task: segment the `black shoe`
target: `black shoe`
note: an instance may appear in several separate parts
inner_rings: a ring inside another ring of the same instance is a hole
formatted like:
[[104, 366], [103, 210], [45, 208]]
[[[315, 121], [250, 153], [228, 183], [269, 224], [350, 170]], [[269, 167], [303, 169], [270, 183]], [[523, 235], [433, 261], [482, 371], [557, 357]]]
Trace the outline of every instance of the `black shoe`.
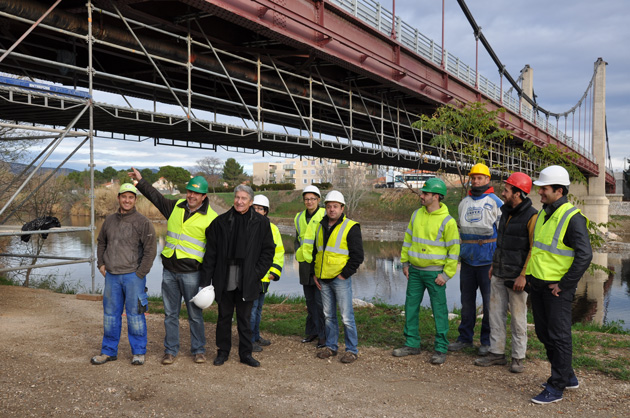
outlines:
[[266, 339], [262, 337], [261, 337], [256, 341], [254, 342], [258, 344], [258, 345], [262, 347], [263, 346], [267, 346], [271, 345], [271, 341]]
[[247, 356], [240, 359], [240, 361], [241, 363], [246, 364], [252, 367], [258, 367], [260, 366], [260, 362], [255, 359], [250, 355]]
[[319, 337], [316, 335], [308, 335], [303, 339], [300, 341], [303, 343], [309, 343], [315, 340], [315, 339]]
[[263, 349], [258, 343], [254, 343], [252, 346], [252, 352], [262, 352], [263, 350]]
[[216, 366], [220, 366], [224, 364], [228, 359], [228, 355], [226, 355], [221, 353], [217, 355], [213, 362], [214, 365]]

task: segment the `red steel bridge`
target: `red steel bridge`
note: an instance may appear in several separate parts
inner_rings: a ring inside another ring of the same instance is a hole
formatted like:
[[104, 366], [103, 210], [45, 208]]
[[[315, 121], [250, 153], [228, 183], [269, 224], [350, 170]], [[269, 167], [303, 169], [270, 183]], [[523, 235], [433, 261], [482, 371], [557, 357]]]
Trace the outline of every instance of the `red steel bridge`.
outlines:
[[[553, 113], [539, 107], [504, 69], [463, 1], [459, 1], [475, 36], [497, 64], [496, 80], [490, 80], [376, 2], [369, 0], [3, 0], [0, 4], [0, 71], [7, 75], [0, 81], [0, 116], [6, 128], [30, 129], [39, 137], [49, 136], [57, 142], [68, 136], [85, 136], [91, 145], [93, 136], [213, 150], [218, 149], [336, 159], [419, 169], [455, 171], [455, 162], [446, 158], [445, 151], [430, 145], [431, 134], [411, 126], [423, 114], [432, 114], [439, 105], [484, 101], [489, 109], [506, 108], [498, 123], [514, 135], [508, 144], [493, 144], [488, 162], [507, 171], [535, 171], [535, 165], [522, 150], [523, 141], [531, 141], [542, 147], [553, 144], [578, 154], [577, 166], [588, 176], [597, 176], [606, 165], [593, 157], [591, 126], [593, 93], [592, 82], [575, 106], [563, 113]], [[100, 102], [98, 91], [118, 94], [126, 103], [117, 105]], [[615, 184], [609, 172], [606, 183]]]

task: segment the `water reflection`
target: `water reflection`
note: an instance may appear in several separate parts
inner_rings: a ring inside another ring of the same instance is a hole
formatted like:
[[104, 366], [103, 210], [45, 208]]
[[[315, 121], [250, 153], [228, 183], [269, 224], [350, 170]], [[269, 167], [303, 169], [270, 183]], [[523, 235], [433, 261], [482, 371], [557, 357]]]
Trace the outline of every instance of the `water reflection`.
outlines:
[[[622, 320], [626, 322], [625, 327], [630, 329], [630, 259], [623, 257], [619, 254], [596, 254], [594, 260], [597, 264], [606, 265], [614, 272], [609, 276], [602, 272], [597, 272], [593, 275], [586, 275], [579, 283], [574, 304], [573, 321], [593, 321], [599, 324]], [[399, 256], [400, 242], [365, 242], [365, 261], [353, 279], [353, 297], [369, 301], [379, 301], [394, 305], [403, 305], [405, 300], [406, 280], [403, 274]], [[88, 231], [74, 234], [51, 234], [45, 242], [43, 254], [87, 257], [90, 252], [90, 235]], [[36, 269], [32, 272], [35, 279], [48, 275], [55, 275], [72, 285], [79, 286], [81, 291], [89, 291], [92, 287], [91, 268], [87, 263], [59, 267]], [[298, 279], [298, 264], [295, 260], [293, 254], [286, 254], [284, 268], [281, 280], [270, 285], [270, 292], [285, 295], [300, 296], [304, 293]], [[162, 250], [167, 227], [165, 222], [154, 223], [158, 237], [158, 254], [147, 279], [149, 294], [158, 296], [161, 292], [162, 266], [159, 254]], [[459, 307], [459, 268], [455, 277], [447, 282], [446, 287], [447, 303], [450, 310]], [[65, 226], [84, 226], [90, 221], [82, 217], [71, 217], [61, 223]], [[11, 245], [7, 252], [23, 252], [25, 244], [17, 238], [12, 238]], [[104, 285], [104, 278], [96, 271], [95, 282], [95, 289], [102, 289]], [[423, 306], [430, 306], [429, 297], [425, 296]], [[97, 222], [97, 235], [100, 230], [103, 220]], [[480, 297], [477, 302], [481, 304]]]

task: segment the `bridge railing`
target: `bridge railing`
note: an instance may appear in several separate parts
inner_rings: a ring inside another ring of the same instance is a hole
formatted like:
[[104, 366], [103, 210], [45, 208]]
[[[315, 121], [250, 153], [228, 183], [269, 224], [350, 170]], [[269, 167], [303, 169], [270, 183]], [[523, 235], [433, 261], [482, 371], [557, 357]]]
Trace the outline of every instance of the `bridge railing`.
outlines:
[[[400, 43], [428, 61], [438, 65], [442, 65], [442, 47], [417, 29], [405, 22], [398, 16], [394, 18], [392, 12], [382, 7], [380, 3], [373, 0], [327, 0], [331, 3], [336, 5], [384, 34], [391, 35], [393, 22], [395, 21], [395, 36]], [[501, 96], [501, 88], [482, 75], [477, 75], [475, 69], [464, 63], [457, 57], [447, 52], [445, 58], [445, 69], [450, 74], [473, 87], [477, 86], [481, 92], [507, 109], [521, 116], [555, 137], [560, 141], [590, 160], [596, 162], [594, 155], [563, 132], [559, 131], [553, 123], [549, 123], [547, 119], [541, 117], [526, 107], [522, 107], [519, 99], [506, 92]], [[479, 76], [478, 87], [476, 81]]]

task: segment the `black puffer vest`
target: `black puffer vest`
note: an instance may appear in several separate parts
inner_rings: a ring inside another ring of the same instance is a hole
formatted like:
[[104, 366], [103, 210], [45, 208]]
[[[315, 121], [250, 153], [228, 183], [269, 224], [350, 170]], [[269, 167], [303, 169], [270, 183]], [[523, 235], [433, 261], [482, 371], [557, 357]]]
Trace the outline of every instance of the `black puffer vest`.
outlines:
[[527, 224], [533, 215], [537, 213], [536, 209], [532, 207], [531, 199], [526, 197], [523, 202], [513, 209], [504, 204], [501, 208], [502, 214], [498, 228], [497, 247], [493, 257], [493, 275], [503, 278], [510, 279], [518, 277], [522, 270], [530, 249], [529, 236], [529, 232], [527, 228]]

